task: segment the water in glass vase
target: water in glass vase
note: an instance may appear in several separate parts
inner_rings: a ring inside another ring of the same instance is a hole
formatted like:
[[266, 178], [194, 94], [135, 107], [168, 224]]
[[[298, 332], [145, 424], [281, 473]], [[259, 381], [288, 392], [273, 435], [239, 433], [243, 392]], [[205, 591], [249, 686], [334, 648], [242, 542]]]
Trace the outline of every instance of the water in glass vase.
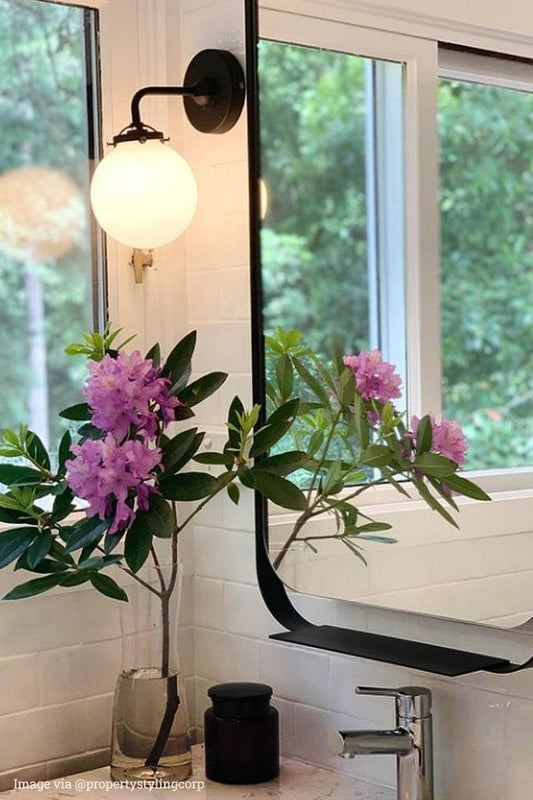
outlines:
[[[123, 671], [118, 680], [114, 700], [112, 760], [111, 769], [111, 779], [118, 781], [135, 781], [186, 780], [192, 773], [191, 753], [186, 704], [181, 699], [184, 695], [179, 676], [173, 673], [170, 678], [162, 678], [158, 668], [143, 668]], [[160, 757], [153, 757], [158, 737], [166, 735], [165, 724], [171, 729]], [[173, 688], [180, 704], [172, 704]]]
[[[175, 564], [151, 566], [147, 565], [135, 576], [144, 582], [127, 586], [129, 602], [121, 604], [120, 613], [122, 653], [122, 667], [115, 689], [113, 713], [111, 778], [118, 781], [135, 781], [186, 780], [192, 773], [192, 769], [186, 694], [183, 685], [177, 641], [181, 589], [182, 567], [179, 561]], [[172, 586], [174, 590], [168, 594], [167, 589]]]

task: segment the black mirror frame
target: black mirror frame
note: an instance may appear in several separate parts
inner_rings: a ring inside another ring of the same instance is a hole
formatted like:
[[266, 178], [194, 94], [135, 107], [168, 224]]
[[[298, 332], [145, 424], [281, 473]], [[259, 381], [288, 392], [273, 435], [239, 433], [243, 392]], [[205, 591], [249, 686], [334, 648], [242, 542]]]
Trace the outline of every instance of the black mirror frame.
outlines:
[[[272, 566], [268, 553], [268, 520], [266, 499], [256, 492], [255, 501], [256, 571], [259, 588], [265, 604], [276, 621], [287, 631], [269, 636], [273, 639], [417, 669], [450, 677], [481, 671], [497, 673], [510, 673], [533, 667], [533, 657], [520, 665], [501, 658], [347, 628], [314, 624], [305, 619], [293, 605], [285, 586]], [[245, 0], [245, 27], [249, 174], [249, 189], [252, 338], [253, 402], [263, 406], [265, 397], [263, 328], [262, 323], [262, 286], [261, 267], [259, 185], [260, 176], [259, 109], [257, 44], [259, 36], [258, 11], [258, 0]]]

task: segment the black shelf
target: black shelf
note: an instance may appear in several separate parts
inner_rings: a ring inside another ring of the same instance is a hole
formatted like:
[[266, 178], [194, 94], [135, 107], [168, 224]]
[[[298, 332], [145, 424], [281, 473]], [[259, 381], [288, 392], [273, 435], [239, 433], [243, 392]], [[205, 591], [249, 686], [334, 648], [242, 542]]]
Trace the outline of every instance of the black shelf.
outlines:
[[494, 657], [460, 651], [438, 646], [355, 630], [351, 630], [330, 626], [306, 625], [286, 632], [270, 635], [271, 639], [322, 649], [417, 669], [450, 677], [454, 677], [482, 670], [505, 671], [510, 662]]

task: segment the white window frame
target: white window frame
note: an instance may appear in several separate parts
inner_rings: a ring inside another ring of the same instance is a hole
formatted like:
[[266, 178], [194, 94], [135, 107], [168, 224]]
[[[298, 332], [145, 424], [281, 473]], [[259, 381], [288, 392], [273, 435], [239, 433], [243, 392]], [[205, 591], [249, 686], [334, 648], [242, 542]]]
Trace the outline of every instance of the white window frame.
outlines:
[[[439, 417], [441, 412], [440, 264], [438, 190], [438, 136], [436, 115], [438, 80], [443, 74], [472, 78], [472, 57], [458, 51], [439, 54], [437, 32], [423, 28], [418, 35], [393, 34], [391, 30], [406, 30], [407, 25], [396, 26], [389, 20], [378, 30], [376, 19], [360, 13], [356, 8], [343, 2], [325, 3], [320, 0], [298, 0], [291, 12], [282, 9], [278, 0], [260, 0], [260, 37], [275, 40], [351, 53], [372, 58], [405, 62], [406, 88], [404, 103], [405, 127], [405, 293], [410, 298], [406, 329], [408, 374], [405, 386], [411, 412], [416, 414], [431, 413]], [[496, 518], [505, 523], [511, 510], [516, 517], [517, 530], [523, 530], [527, 519], [533, 518], [533, 466], [468, 472], [468, 476], [481, 485], [498, 502], [490, 504], [477, 504], [477, 525]], [[358, 503], [370, 506], [378, 519], [380, 513], [400, 514], [415, 509], [424, 510], [418, 500], [402, 499], [392, 487], [385, 485], [362, 495]], [[479, 81], [521, 89], [532, 84], [531, 77], [514, 62], [507, 72], [504, 67], [496, 73], [494, 67], [505, 65], [504, 60], [484, 59]], [[480, 46], [511, 53], [516, 52], [515, 43], [496, 42], [492, 37], [483, 43], [477, 30], [473, 35], [466, 35], [465, 45]], [[458, 497], [459, 506], [473, 501]], [[377, 301], [382, 304], [390, 301], [391, 294]], [[518, 54], [526, 55], [523, 45]], [[457, 33], [450, 41], [458, 42]], [[475, 55], [478, 70], [481, 63]]]

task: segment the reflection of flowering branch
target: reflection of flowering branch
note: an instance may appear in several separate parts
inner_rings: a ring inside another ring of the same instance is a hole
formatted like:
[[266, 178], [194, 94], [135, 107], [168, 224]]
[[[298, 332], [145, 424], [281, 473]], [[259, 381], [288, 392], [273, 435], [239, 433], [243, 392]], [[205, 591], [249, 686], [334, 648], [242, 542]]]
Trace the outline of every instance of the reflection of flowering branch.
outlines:
[[[410, 481], [425, 502], [452, 524], [458, 526], [447, 507], [458, 510], [451, 492], [482, 500], [490, 499], [478, 486], [456, 474], [458, 467], [465, 463], [466, 440], [458, 423], [444, 418], [439, 423], [433, 417], [413, 418], [409, 430], [391, 400], [400, 397], [401, 380], [393, 365], [383, 361], [380, 351], [363, 351], [357, 355], [342, 356], [336, 353], [333, 370], [325, 365], [313, 351], [306, 347], [299, 332], [278, 330], [276, 337], [267, 337], [268, 374], [272, 377], [267, 383], [267, 396], [275, 409], [297, 393], [301, 398], [296, 420], [291, 429], [291, 439], [298, 452], [307, 454], [308, 458], [302, 464], [302, 471], [293, 475], [299, 479], [299, 488], [293, 507], [298, 513], [290, 534], [273, 562], [278, 567], [294, 542], [321, 539], [339, 540], [362, 559], [360, 541], [368, 538], [395, 541], [378, 535], [392, 526], [370, 519], [353, 502], [360, 494], [373, 486], [387, 482], [406, 496], [405, 480]], [[301, 535], [308, 521], [321, 515], [327, 515], [334, 520], [335, 532], [318, 536]], [[273, 458], [283, 459], [283, 452], [278, 452]]]

